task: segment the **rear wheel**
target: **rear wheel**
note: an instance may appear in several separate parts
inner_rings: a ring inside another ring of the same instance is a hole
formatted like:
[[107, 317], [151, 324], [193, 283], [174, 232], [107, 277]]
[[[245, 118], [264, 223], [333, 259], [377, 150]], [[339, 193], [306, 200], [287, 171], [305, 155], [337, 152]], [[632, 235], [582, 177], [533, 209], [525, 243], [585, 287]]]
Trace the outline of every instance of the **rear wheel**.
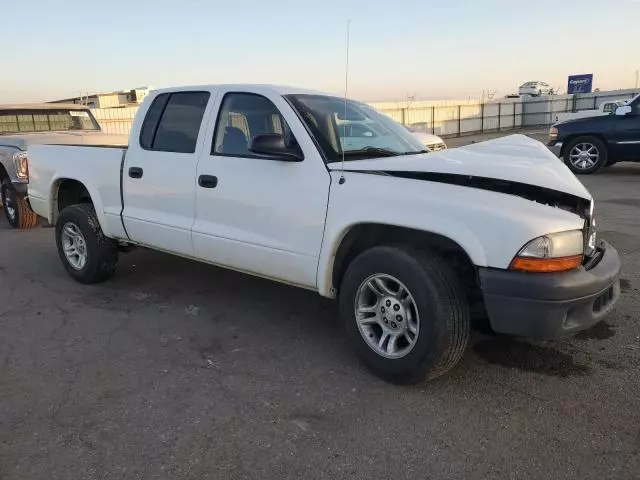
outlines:
[[564, 152], [564, 157], [565, 163], [571, 171], [577, 174], [591, 174], [598, 171], [608, 163], [608, 153], [606, 145], [599, 138], [588, 136], [579, 137], [569, 142]]
[[8, 223], [14, 228], [31, 228], [37, 225], [38, 221], [37, 215], [33, 212], [25, 199], [21, 197], [19, 193], [15, 189], [9, 180], [5, 180], [2, 184], [0, 192], [1, 200]]
[[80, 204], [67, 207], [61, 212], [56, 223], [56, 242], [59, 255], [69, 275], [76, 280], [82, 283], [88, 284], [100, 282], [110, 278], [114, 274], [118, 258], [117, 242], [105, 236], [101, 228], [93, 206], [89, 204]]
[[462, 285], [456, 275], [442, 259], [434, 254], [407, 247], [380, 246], [371, 249], [361, 254], [350, 264], [342, 282], [339, 299], [341, 313], [346, 323], [346, 328], [356, 352], [366, 366], [375, 374], [393, 383], [413, 383], [440, 376], [457, 364], [462, 357], [468, 341], [470, 326], [469, 308]]

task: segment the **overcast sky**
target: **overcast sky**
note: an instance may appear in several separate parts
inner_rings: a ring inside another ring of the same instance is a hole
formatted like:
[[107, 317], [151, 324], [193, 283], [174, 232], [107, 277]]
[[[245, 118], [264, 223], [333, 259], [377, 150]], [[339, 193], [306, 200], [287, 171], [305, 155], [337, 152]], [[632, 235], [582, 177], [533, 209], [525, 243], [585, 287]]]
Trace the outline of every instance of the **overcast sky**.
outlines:
[[113, 0], [97, 2], [93, 0], [23, 0], [3, 3], [0, 103], [50, 100], [78, 95], [82, 92], [108, 91], [146, 85], [157, 87], [184, 84], [221, 83], [277, 83], [307, 87], [341, 94], [344, 87], [346, 22], [351, 18], [350, 80], [349, 96], [363, 100], [396, 100], [415, 93], [418, 99], [479, 97], [483, 89], [496, 89], [498, 97], [517, 90], [518, 85], [529, 80], [542, 80], [565, 90], [567, 74], [595, 73], [595, 86], [604, 89], [635, 87], [635, 71], [640, 68], [638, 49], [640, 42], [640, 0], [324, 0], [320, 1], [296, 0]]

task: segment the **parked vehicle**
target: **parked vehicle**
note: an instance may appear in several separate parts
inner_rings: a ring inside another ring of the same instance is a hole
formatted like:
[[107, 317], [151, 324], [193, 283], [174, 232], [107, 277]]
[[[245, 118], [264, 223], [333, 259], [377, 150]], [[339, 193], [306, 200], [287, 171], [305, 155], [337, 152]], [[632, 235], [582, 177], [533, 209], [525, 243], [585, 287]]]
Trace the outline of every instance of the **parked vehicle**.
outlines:
[[[133, 124], [128, 148], [35, 145], [29, 152], [29, 200], [34, 210], [54, 224], [58, 253], [68, 274], [81, 283], [95, 283], [113, 276], [121, 247], [140, 245], [317, 291], [321, 296], [337, 298], [347, 331], [359, 356], [373, 372], [393, 382], [413, 382], [442, 375], [461, 359], [468, 341], [473, 312], [486, 312], [494, 330], [505, 334], [550, 337], [564, 336], [591, 326], [608, 314], [618, 299], [620, 261], [615, 248], [595, 238], [592, 197], [576, 177], [538, 141], [518, 135], [437, 153], [424, 152], [424, 146], [404, 127], [362, 103], [287, 87], [233, 85], [175, 88], [156, 91], [144, 99]], [[339, 134], [338, 121], [369, 123], [387, 134], [374, 143], [349, 146]]]
[[82, 105], [52, 104], [35, 104], [19, 105], [0, 105], [0, 200], [9, 224], [15, 228], [27, 228], [35, 225], [37, 218], [25, 200], [29, 175], [26, 159], [27, 148], [31, 145], [40, 143], [53, 144], [113, 144], [126, 145], [126, 138], [102, 134], [99, 126], [88, 108]]
[[423, 144], [430, 151], [435, 152], [443, 150], [447, 148], [446, 144], [442, 138], [436, 135], [415, 129], [409, 128], [415, 138]]
[[548, 84], [544, 82], [538, 81], [531, 81], [525, 83], [519, 87], [519, 96], [534, 96], [551, 95], [553, 92], [553, 88]]
[[626, 100], [617, 100], [615, 101], [611, 101], [603, 102], [597, 109], [589, 110], [583, 110], [575, 112], [560, 113], [556, 115], [556, 122], [558, 123], [570, 120], [574, 120], [576, 119], [604, 115], [609, 115], [615, 112], [618, 107], [626, 105]]
[[[338, 120], [337, 122], [340, 139], [343, 146], [348, 149], [357, 149], [379, 145], [383, 148], [388, 140], [384, 137], [392, 134], [390, 131], [384, 130], [374, 122], [364, 122], [342, 121]], [[446, 145], [442, 139], [438, 136], [421, 131], [417, 131], [409, 127], [405, 127], [430, 151], [438, 151], [446, 149]]]
[[603, 116], [597, 116], [573, 120], [555, 124], [550, 128], [548, 145], [551, 151], [563, 159], [566, 164], [575, 174], [589, 174], [597, 172], [602, 168], [621, 161], [640, 161], [640, 94], [625, 105], [617, 107], [614, 114]]

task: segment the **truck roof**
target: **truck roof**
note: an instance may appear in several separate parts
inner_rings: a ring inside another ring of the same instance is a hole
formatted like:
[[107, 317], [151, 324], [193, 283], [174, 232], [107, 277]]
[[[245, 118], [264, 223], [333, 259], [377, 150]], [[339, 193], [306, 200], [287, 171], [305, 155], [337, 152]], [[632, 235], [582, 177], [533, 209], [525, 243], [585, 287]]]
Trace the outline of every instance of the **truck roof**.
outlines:
[[59, 109], [68, 110], [87, 110], [89, 107], [85, 105], [66, 103], [28, 103], [26, 104], [10, 104], [0, 105], [0, 110], [61, 110]]
[[329, 95], [323, 92], [289, 86], [266, 84], [210, 84], [206, 85], [199, 85], [179, 86], [166, 88], [156, 89], [155, 92], [158, 93], [193, 90], [194, 91], [205, 89], [222, 88], [230, 88], [244, 90], [257, 93], [273, 93], [281, 95], [296, 94], [302, 94]]

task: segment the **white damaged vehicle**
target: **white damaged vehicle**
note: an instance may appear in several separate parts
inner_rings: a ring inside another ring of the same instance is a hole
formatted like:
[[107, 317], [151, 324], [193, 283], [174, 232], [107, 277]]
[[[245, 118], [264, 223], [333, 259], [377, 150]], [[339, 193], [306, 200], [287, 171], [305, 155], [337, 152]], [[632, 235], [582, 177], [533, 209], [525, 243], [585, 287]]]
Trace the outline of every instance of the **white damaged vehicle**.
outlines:
[[[289, 87], [241, 85], [216, 85], [159, 90], [146, 97], [136, 117], [127, 149], [72, 146], [35, 146], [29, 150], [29, 201], [35, 211], [55, 225], [57, 249], [66, 271], [79, 282], [95, 283], [113, 276], [120, 252], [132, 245], [140, 245], [317, 291], [322, 296], [336, 298], [354, 349], [369, 369], [387, 380], [406, 383], [442, 375], [461, 359], [468, 341], [473, 316], [485, 317], [495, 331], [515, 336], [560, 337], [588, 328], [609, 314], [619, 298], [619, 256], [613, 247], [595, 238], [593, 197], [567, 168], [539, 142], [519, 135], [435, 153], [429, 152], [407, 129], [362, 103]], [[377, 135], [358, 137], [357, 144], [345, 142], [338, 125], [347, 121], [373, 124]]]

